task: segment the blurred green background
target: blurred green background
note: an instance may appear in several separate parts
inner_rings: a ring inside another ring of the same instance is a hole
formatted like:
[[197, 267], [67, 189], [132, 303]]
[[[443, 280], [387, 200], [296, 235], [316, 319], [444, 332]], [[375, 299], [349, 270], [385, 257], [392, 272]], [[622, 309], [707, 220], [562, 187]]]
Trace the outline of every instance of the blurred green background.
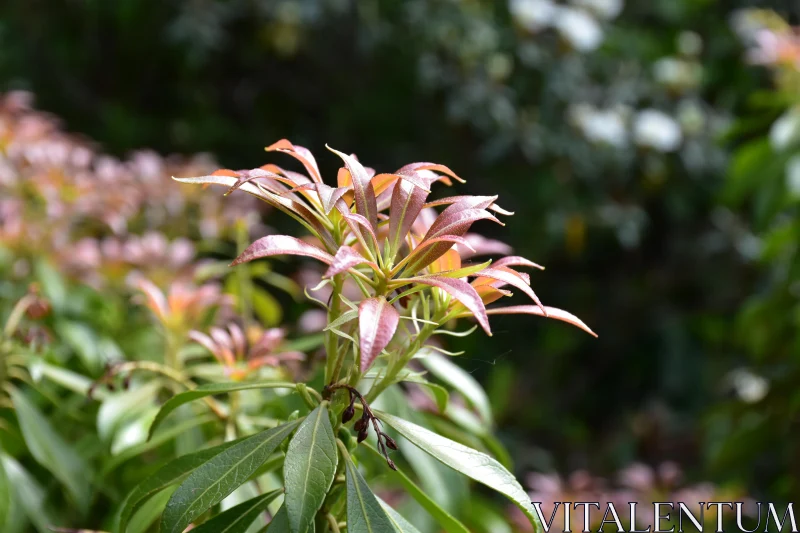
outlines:
[[[776, 18], [744, 8], [770, 9], [790, 25], [800, 22], [795, 0], [551, 0], [361, 0], [176, 0], [152, 2], [137, 0], [24, 0], [0, 4], [0, 91], [23, 88], [35, 94], [37, 107], [63, 118], [65, 129], [91, 137], [103, 151], [120, 156], [144, 147], [163, 154], [209, 152], [226, 168], [251, 168], [268, 162], [263, 147], [285, 137], [322, 155], [324, 143], [356, 153], [366, 165], [391, 170], [409, 161], [441, 161], [466, 178], [465, 193], [500, 195], [499, 204], [517, 213], [505, 228], [481, 227], [548, 269], [533, 276], [532, 286], [546, 303], [574, 312], [600, 334], [597, 341], [560, 324], [520, 317], [498, 317], [493, 339], [475, 334], [452, 345], [467, 352], [457, 361], [485, 385], [496, 408], [500, 437], [511, 449], [517, 470], [569, 473], [582, 468], [606, 477], [633, 462], [681, 464], [688, 480], [741, 488], [752, 496], [779, 501], [800, 494], [800, 394], [796, 385], [800, 376], [800, 179], [797, 62], [773, 59], [766, 68], [747, 61], [749, 49], [762, 45], [756, 31], [780, 26]], [[319, 155], [323, 174], [334, 175], [335, 157]]]

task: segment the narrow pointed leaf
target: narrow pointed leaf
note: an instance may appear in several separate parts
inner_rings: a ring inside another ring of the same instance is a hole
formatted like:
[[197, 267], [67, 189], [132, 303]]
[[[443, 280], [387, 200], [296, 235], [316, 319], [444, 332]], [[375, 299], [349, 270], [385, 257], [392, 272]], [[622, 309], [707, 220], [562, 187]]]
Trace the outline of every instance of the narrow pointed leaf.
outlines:
[[446, 438], [415, 424], [388, 414], [376, 411], [378, 417], [409, 441], [442, 463], [506, 496], [526, 515], [537, 532], [543, 531], [528, 495], [511, 473], [492, 457]]
[[370, 298], [361, 302], [359, 306], [359, 333], [360, 355], [360, 367], [362, 372], [366, 372], [380, 353], [389, 343], [395, 334], [399, 321], [399, 314], [395, 308], [383, 298]]
[[491, 331], [488, 320], [485, 307], [480, 296], [474, 288], [468, 283], [462, 280], [458, 279], [434, 276], [411, 278], [408, 281], [412, 283], [418, 283], [432, 286], [441, 289], [449, 294], [467, 308], [475, 318], [487, 334], [491, 335]]
[[[467, 195], [458, 195], [460, 196], [455, 196], [443, 198], [424, 203], [426, 208], [457, 203], [475, 197], [471, 197]], [[515, 213], [506, 210], [493, 203], [486, 206], [486, 209], [492, 210], [501, 214], [510, 216]]]
[[[397, 173], [410, 170], [413, 171], [428, 171], [437, 172], [453, 178], [462, 183], [466, 182], [451, 170], [451, 169], [444, 165], [426, 162], [417, 162], [408, 164], [401, 168]], [[448, 185], [452, 184], [445, 177], [441, 177]]]
[[508, 314], [529, 314], [542, 316], [566, 322], [583, 330], [595, 337], [597, 336], [584, 322], [574, 315], [566, 311], [552, 307], [545, 307], [546, 316], [539, 307], [528, 305], [521, 305], [519, 306], [511, 306], [491, 309], [487, 310], [487, 314], [493, 315]]
[[402, 516], [384, 501], [377, 497], [378, 502], [386, 513], [392, 524], [396, 533], [419, 533], [419, 531]]
[[377, 204], [376, 195], [367, 170], [353, 157], [328, 147], [329, 150], [337, 154], [344, 162], [351, 175], [357, 213], [365, 217], [369, 222], [373, 230], [377, 230]]
[[90, 470], [85, 461], [63, 437], [55, 431], [47, 417], [18, 389], [13, 389], [10, 394], [25, 442], [35, 460], [53, 474], [58, 481], [64, 485], [79, 509], [85, 510], [89, 504]]
[[349, 456], [345, 456], [346, 478], [347, 522], [348, 533], [391, 533], [394, 529], [391, 519], [384, 510]]
[[236, 391], [256, 389], [285, 388], [295, 388], [295, 383], [268, 381], [260, 382], [244, 382], [212, 383], [200, 386], [194, 389], [177, 394], [165, 402], [151, 424], [149, 432], [149, 438], [151, 438], [157, 428], [169, 414], [182, 405], [195, 400], [214, 395]]
[[240, 179], [237, 174], [232, 175], [224, 174], [215, 174], [211, 175], [181, 178], [173, 176], [172, 179], [179, 182], [188, 184], [219, 185], [230, 188], [235, 186], [248, 193], [273, 204], [263, 191], [253, 183], [249, 182], [239, 183]]
[[286, 493], [284, 503], [292, 533], [305, 533], [313, 529], [314, 516], [321, 507], [334, 480], [338, 463], [338, 452], [327, 409], [323, 403], [308, 415], [289, 444], [284, 467], [284, 473]]
[[507, 267], [514, 266], [526, 266], [539, 269], [540, 270], [545, 270], [544, 267], [529, 260], [523, 257], [517, 256], [508, 256], [499, 259], [493, 263], [495, 267], [503, 266]]
[[176, 458], [168, 462], [134, 488], [127, 496], [123, 504], [119, 516], [118, 527], [114, 530], [120, 533], [125, 533], [128, 522], [133, 514], [148, 498], [172, 485], [180, 482], [195, 469], [223, 451], [245, 440], [244, 438], [225, 443]]
[[267, 151], [279, 151], [290, 155], [300, 161], [309, 173], [309, 175], [314, 181], [319, 182], [323, 181], [316, 161], [310, 150], [301, 146], [293, 144], [286, 139], [282, 139], [264, 149]]
[[293, 421], [252, 436], [216, 455], [193, 471], [171, 496], [162, 516], [161, 529], [162, 533], [182, 533], [191, 522], [212, 506], [219, 502], [248, 480], [300, 423], [300, 421]]
[[333, 263], [333, 256], [317, 247], [304, 242], [296, 238], [284, 235], [270, 235], [257, 240], [248, 247], [230, 266], [233, 266], [256, 259], [270, 256], [281, 255], [296, 255], [312, 257], [328, 264]]
[[12, 490], [2, 462], [0, 462], [0, 526], [5, 525], [9, 517], [9, 513], [11, 506]]
[[421, 211], [426, 198], [427, 194], [424, 190], [403, 180], [399, 180], [395, 185], [392, 192], [390, 212], [389, 233], [389, 240], [391, 249], [395, 252], [399, 249], [400, 245], [405, 238]]
[[474, 274], [479, 277], [485, 277], [497, 280], [520, 289], [536, 303], [545, 316], [547, 315], [546, 310], [539, 299], [519, 273], [503, 268], [491, 268], [491, 267]]
[[[385, 474], [390, 478], [398, 482], [411, 497], [448, 533], [469, 533], [469, 530], [457, 519], [435, 501], [420, 487], [413, 481], [401, 470], [397, 470]], [[377, 456], [382, 458], [382, 455], [371, 445], [367, 444], [366, 447]]]
[[345, 271], [355, 266], [362, 264], [366, 264], [375, 270], [379, 270], [378, 265], [363, 256], [350, 246], [341, 246], [337, 251], [330, 266], [323, 277], [328, 278]]
[[[425, 240], [414, 248], [412, 252], [395, 267], [392, 272], [394, 274], [403, 269], [410, 274], [415, 273], [424, 268], [433, 262], [435, 258], [429, 262], [421, 260], [422, 256], [426, 253], [427, 249], [437, 243], [450, 243], [446, 250], [439, 254], [440, 256], [450, 250], [454, 244], [459, 244], [472, 250], [470, 243], [462, 237], [454, 235], [446, 235]], [[405, 266], [408, 265], [422, 265], [418, 267], [416, 266]]]
[[192, 533], [245, 533], [258, 516], [267, 509], [268, 505], [278, 497], [283, 491], [279, 489], [246, 501], [233, 507], [205, 522], [196, 528], [192, 529]]

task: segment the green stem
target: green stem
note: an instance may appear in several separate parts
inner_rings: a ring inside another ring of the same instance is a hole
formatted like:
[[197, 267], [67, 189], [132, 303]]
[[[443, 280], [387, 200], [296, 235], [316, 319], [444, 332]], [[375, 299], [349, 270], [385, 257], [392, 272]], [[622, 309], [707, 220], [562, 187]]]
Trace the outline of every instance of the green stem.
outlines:
[[[338, 360], [344, 356], [339, 354], [339, 347], [338, 336], [332, 331], [325, 332], [326, 365], [325, 380], [326, 384], [334, 382], [338, 379], [342, 363]], [[342, 275], [335, 275], [332, 280], [332, 284], [333, 288], [328, 311], [328, 324], [332, 323], [341, 315], [340, 308], [340, 295], [342, 290], [343, 282]]]

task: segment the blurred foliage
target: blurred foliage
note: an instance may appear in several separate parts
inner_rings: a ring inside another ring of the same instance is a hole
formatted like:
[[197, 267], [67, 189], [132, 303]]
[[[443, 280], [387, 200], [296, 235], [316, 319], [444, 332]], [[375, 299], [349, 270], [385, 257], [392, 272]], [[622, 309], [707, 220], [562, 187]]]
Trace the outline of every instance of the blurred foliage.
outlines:
[[[791, 1], [654, 0], [650, 2], [517, 0], [510, 1], [188, 0], [155, 3], [93, 1], [45, 4], [40, 1], [14, 1], [0, 5], [0, 85], [35, 91], [40, 106], [63, 117], [69, 129], [89, 135], [114, 154], [145, 146], [167, 153], [209, 151], [234, 168], [260, 166], [259, 149], [283, 136], [316, 150], [331, 139], [346, 149], [357, 147], [365, 164], [389, 169], [420, 158], [478, 170], [464, 189], [475, 194], [498, 190], [503, 206], [518, 213], [508, 234], [516, 251], [548, 267], [536, 292], [581, 316], [601, 337], [593, 343], [556, 326], [544, 328], [513, 316], [500, 321], [491, 345], [476, 336], [452, 345], [469, 348], [461, 364], [487, 385], [501, 430], [520, 469], [569, 471], [584, 467], [607, 474], [635, 459], [654, 464], [673, 459], [688, 466], [688, 477], [745, 485], [752, 494], [782, 499], [796, 493], [799, 469], [792, 383], [797, 374], [797, 210], [790, 176], [796, 175], [797, 140], [777, 146], [767, 137], [797, 117], [789, 64], [777, 70], [778, 91], [773, 91], [770, 72], [745, 63], [744, 47], [758, 26], [738, 10], [755, 5], [774, 8], [785, 19], [793, 15]], [[753, 403], [752, 386], [770, 391]]]

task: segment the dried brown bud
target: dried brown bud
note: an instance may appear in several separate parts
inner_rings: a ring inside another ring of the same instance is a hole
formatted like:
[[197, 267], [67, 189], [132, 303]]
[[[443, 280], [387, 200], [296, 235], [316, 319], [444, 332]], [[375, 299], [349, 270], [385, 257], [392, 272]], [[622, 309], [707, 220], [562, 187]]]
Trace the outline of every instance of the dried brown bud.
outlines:
[[342, 415], [342, 423], [345, 424], [349, 422], [354, 416], [355, 412], [355, 408], [352, 402], [344, 411]]
[[359, 431], [357, 438], [357, 442], [359, 443], [363, 442], [367, 437], [368, 435], [368, 427], [366, 427]]
[[387, 447], [392, 450], [398, 450], [398, 448], [397, 444], [392, 438], [385, 434], [383, 434], [383, 436], [385, 440], [386, 447]]
[[360, 432], [366, 429], [368, 424], [368, 419], [363, 417], [362, 416], [354, 425], [354, 429], [355, 431]]
[[397, 468], [395, 464], [391, 459], [387, 459], [387, 463], [389, 467], [393, 470], [397, 471]]

